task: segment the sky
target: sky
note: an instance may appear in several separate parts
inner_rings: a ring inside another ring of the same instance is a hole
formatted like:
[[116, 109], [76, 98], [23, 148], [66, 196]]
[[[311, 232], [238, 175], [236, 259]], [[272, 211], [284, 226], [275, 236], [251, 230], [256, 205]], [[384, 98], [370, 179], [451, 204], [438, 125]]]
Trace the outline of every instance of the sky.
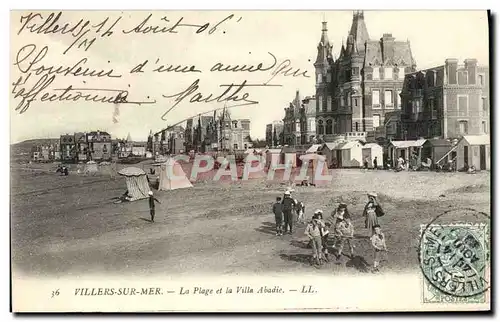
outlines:
[[[215, 97], [225, 91], [220, 85], [235, 83], [262, 84], [272, 76], [270, 71], [242, 72], [210, 72], [211, 67], [218, 62], [226, 64], [268, 65], [273, 61], [270, 53], [276, 57], [277, 65], [288, 59], [294, 71], [299, 69], [298, 77], [277, 75], [268, 83], [282, 86], [246, 87], [238, 94], [240, 98], [247, 91], [249, 100], [259, 101], [258, 104], [231, 108], [232, 117], [251, 119], [251, 138], [264, 138], [266, 124], [283, 118], [284, 111], [299, 90], [302, 97], [315, 95], [314, 63], [321, 34], [321, 22], [325, 19], [328, 23], [328, 35], [333, 48], [334, 56], [338, 56], [342, 43], [347, 37], [352, 21], [352, 11], [172, 11], [168, 12], [126, 11], [101, 12], [97, 11], [69, 11], [63, 13], [59, 21], [59, 26], [74, 26], [80, 19], [89, 20], [94, 27], [109, 17], [91, 46], [86, 50], [98, 27], [90, 28], [88, 32], [66, 54], [62, 54], [76, 39], [68, 33], [31, 34], [26, 28], [17, 35], [23, 23], [20, 18], [30, 12], [11, 12], [10, 63], [10, 143], [35, 138], [55, 138], [62, 134], [80, 131], [103, 130], [110, 132], [113, 137], [125, 138], [129, 132], [133, 140], [145, 140], [150, 130], [154, 132], [200, 113], [223, 107], [224, 103], [190, 103], [189, 99], [199, 92], [205, 97], [211, 94]], [[461, 62], [467, 58], [477, 58], [480, 65], [488, 65], [488, 24], [486, 11], [364, 11], [365, 21], [371, 40], [379, 39], [385, 33], [391, 33], [398, 40], [409, 40], [418, 70], [443, 65], [446, 58], [457, 58]], [[24, 113], [15, 110], [23, 96], [14, 97], [13, 90], [19, 94], [28, 92], [44, 74], [31, 74], [25, 85], [11, 86], [22, 76], [25, 81], [31, 61], [32, 72], [53, 66], [72, 66], [83, 58], [87, 59], [84, 67], [98, 70], [111, 68], [119, 78], [57, 75], [52, 83], [42, 90]], [[140, 105], [99, 103], [86, 101], [40, 102], [44, 93], [59, 93], [70, 85], [74, 88], [93, 88], [101, 91], [83, 92], [104, 95], [103, 89], [129, 90], [128, 101], [153, 101], [157, 103]], [[122, 33], [139, 25], [151, 12], [147, 25], [172, 26], [183, 16], [182, 23], [202, 25], [207, 22], [211, 25], [197, 35], [193, 27], [177, 27], [177, 33]], [[156, 60], [165, 65], [196, 66], [197, 73], [153, 72]], [[183, 100], [162, 119], [162, 115], [174, 105], [174, 98], [164, 98], [187, 90], [199, 78], [199, 88]], [[143, 73], [129, 73], [133, 68], [148, 59]], [[235, 16], [221, 23], [212, 33], [208, 32], [214, 25], [231, 14]], [[36, 61], [35, 56], [47, 45], [47, 54]], [[118, 17], [120, 21], [111, 30], [112, 34], [103, 34]], [[44, 21], [36, 16], [31, 22], [40, 24]], [[42, 17], [47, 17], [51, 12], [41, 12]], [[15, 66], [16, 57], [20, 57], [21, 62]], [[169, 22], [161, 22], [164, 16]], [[119, 112], [113, 121], [115, 110]], [[304, 72], [311, 77], [301, 76]]]

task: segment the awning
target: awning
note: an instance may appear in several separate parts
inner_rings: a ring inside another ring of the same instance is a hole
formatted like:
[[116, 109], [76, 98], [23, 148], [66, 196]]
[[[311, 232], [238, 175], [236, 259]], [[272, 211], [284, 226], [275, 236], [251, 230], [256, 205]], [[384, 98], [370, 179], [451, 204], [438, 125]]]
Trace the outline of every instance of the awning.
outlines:
[[318, 151], [321, 147], [323, 145], [319, 144], [313, 144], [310, 148], [306, 150], [306, 153], [314, 153]]
[[412, 147], [422, 147], [422, 145], [428, 140], [424, 139], [420, 139], [420, 140], [398, 141], [391, 141], [391, 145], [392, 145], [397, 148], [400, 149]]

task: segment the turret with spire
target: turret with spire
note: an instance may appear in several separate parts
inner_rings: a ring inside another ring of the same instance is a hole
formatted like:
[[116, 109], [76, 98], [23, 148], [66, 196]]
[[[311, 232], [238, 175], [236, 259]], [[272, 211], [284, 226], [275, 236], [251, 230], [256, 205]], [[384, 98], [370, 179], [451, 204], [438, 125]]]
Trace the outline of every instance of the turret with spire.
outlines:
[[349, 46], [353, 46], [352, 47], [351, 53], [360, 53], [364, 52], [365, 47], [365, 43], [369, 40], [369, 36], [367, 28], [364, 19], [364, 11], [353, 11], [353, 18], [351, 28], [348, 34], [348, 38], [347, 49], [349, 52]]

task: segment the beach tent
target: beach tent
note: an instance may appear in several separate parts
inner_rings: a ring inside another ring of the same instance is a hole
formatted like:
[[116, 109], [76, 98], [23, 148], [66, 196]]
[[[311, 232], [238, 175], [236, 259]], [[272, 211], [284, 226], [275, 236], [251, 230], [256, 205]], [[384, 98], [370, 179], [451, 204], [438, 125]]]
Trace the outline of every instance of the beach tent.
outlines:
[[98, 164], [94, 161], [88, 161], [85, 165], [84, 173], [88, 174], [89, 173], [94, 174], [98, 172]]
[[153, 164], [159, 167], [159, 185], [158, 190], [171, 190], [194, 187], [190, 181], [187, 177], [180, 164], [176, 162], [174, 158], [169, 158], [167, 161], [159, 164]]
[[[329, 174], [327, 159], [324, 155], [321, 155], [313, 153], [311, 153], [300, 156], [301, 162], [309, 162], [309, 170], [307, 174], [309, 177], [309, 182], [317, 185], [320, 184], [324, 184], [329, 183], [324, 180], [325, 179], [320, 177], [316, 178], [316, 172], [320, 171], [321, 176], [328, 176]], [[321, 167], [319, 171], [317, 167]]]
[[136, 200], [148, 198], [148, 192], [151, 190], [147, 181], [146, 174], [143, 170], [135, 167], [126, 167], [118, 172], [119, 175], [125, 176], [128, 193], [131, 198], [130, 201], [134, 201]]

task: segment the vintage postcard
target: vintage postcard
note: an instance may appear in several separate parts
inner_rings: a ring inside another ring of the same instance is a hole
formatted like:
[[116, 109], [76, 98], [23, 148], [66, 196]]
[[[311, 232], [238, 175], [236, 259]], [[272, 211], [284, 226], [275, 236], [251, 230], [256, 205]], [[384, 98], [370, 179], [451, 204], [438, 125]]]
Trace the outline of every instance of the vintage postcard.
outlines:
[[381, 11], [356, 9], [333, 11], [10, 11], [10, 186], [12, 311], [23, 312], [314, 312], [489, 311], [491, 306], [490, 96], [489, 11]]

